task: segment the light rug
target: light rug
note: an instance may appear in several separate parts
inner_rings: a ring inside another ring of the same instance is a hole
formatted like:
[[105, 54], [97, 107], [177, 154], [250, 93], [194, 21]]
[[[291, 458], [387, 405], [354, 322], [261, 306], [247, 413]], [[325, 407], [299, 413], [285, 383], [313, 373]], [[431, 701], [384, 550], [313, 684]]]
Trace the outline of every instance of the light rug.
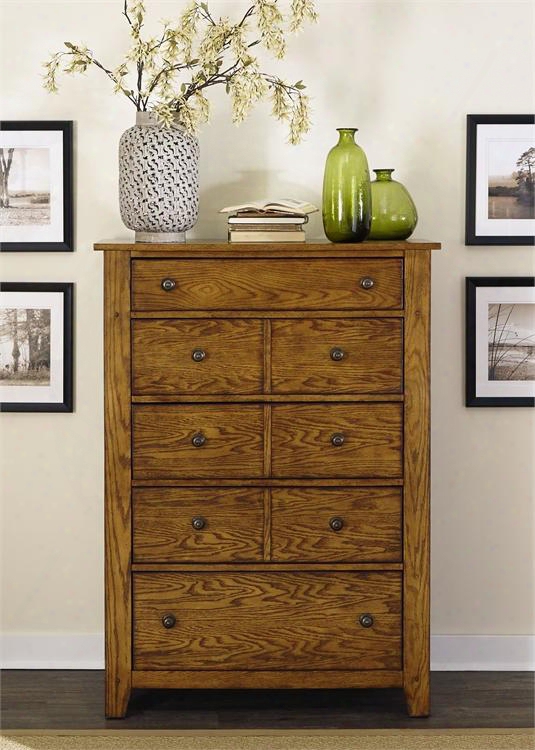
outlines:
[[144, 731], [80, 732], [34, 733], [7, 733], [0, 738], [0, 750], [533, 750], [535, 746], [535, 735], [531, 729], [497, 729], [477, 730], [385, 730], [295, 731], [263, 732], [259, 730], [209, 732], [205, 731], [163, 732]]

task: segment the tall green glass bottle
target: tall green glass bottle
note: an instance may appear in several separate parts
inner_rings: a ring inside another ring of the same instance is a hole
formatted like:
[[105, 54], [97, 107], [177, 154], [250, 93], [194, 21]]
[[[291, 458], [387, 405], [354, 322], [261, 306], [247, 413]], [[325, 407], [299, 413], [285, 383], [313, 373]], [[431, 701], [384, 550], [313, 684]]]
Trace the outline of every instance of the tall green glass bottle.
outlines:
[[367, 160], [364, 152], [354, 141], [356, 128], [338, 128], [339, 142], [330, 150], [326, 161], [323, 186], [323, 223], [326, 236], [333, 242], [360, 242], [366, 239], [370, 230], [371, 222], [371, 197], [370, 178]]

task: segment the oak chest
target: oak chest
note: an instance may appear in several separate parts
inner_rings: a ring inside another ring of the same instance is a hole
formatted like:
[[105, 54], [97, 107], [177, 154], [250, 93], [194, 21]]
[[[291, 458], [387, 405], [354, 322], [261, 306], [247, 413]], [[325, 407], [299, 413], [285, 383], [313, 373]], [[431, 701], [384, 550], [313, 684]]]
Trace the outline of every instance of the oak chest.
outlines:
[[403, 687], [410, 716], [425, 716], [429, 710], [429, 313], [430, 251], [439, 244], [411, 242], [358, 244], [250, 245], [199, 242], [184, 245], [98, 244], [105, 257], [106, 619], [106, 715], [124, 717], [132, 688], [200, 688]]

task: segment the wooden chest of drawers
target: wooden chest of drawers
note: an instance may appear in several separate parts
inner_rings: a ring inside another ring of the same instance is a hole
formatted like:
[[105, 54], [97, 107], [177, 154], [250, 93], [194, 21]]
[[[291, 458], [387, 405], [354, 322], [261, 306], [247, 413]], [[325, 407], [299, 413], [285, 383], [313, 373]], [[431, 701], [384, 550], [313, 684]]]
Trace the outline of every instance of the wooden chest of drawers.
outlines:
[[429, 712], [429, 308], [430, 254], [436, 243], [378, 243], [233, 246], [223, 242], [173, 245], [98, 244], [105, 253], [106, 598], [106, 715], [124, 717], [132, 688], [287, 687], [403, 687], [410, 716], [424, 716]]

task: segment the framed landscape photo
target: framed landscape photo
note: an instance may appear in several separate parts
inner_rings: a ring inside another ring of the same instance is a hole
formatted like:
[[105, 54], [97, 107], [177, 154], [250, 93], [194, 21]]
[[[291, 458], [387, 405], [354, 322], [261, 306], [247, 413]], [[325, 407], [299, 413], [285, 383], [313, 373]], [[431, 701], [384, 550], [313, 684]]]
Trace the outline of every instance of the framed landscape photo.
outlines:
[[465, 230], [465, 245], [535, 245], [535, 115], [467, 115], [466, 225]]
[[72, 121], [0, 121], [0, 251], [73, 251], [73, 168]]
[[0, 412], [73, 412], [73, 283], [8, 283], [0, 283]]
[[535, 406], [535, 277], [467, 277], [466, 282], [466, 406]]

